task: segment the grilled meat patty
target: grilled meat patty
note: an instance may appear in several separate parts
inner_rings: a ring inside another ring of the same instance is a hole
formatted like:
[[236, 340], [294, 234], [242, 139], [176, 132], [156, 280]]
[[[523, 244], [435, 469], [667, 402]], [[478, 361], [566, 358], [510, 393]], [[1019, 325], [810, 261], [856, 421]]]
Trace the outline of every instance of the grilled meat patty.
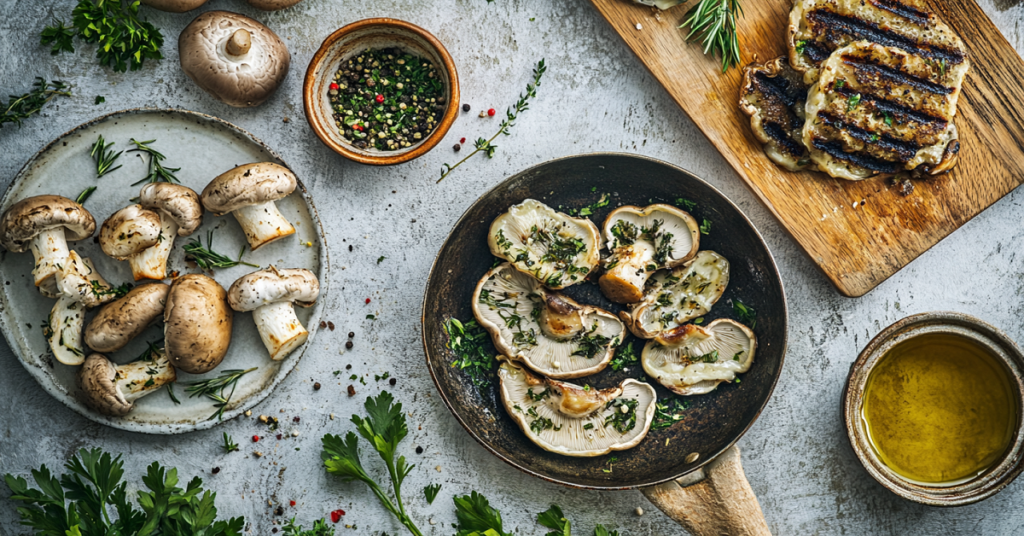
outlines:
[[808, 93], [803, 131], [803, 141], [818, 168], [834, 177], [855, 180], [913, 170], [916, 176], [944, 173], [955, 165], [959, 149], [954, 118], [961, 87], [968, 68], [966, 60], [956, 64], [945, 64], [896, 48], [860, 41], [835, 50], [820, 67], [821, 77]]
[[819, 66], [836, 50], [857, 41], [867, 41], [888, 47], [898, 48], [908, 53], [951, 68], [968, 62], [966, 47], [958, 35], [937, 15], [928, 11], [924, 0], [796, 0], [790, 17], [789, 40], [790, 62], [794, 69], [805, 73], [805, 82], [809, 85], [819, 80]]
[[808, 151], [803, 142], [804, 109], [808, 88], [803, 81], [803, 74], [795, 70], [789, 65], [788, 58], [784, 56], [764, 64], [754, 63], [746, 67], [740, 93], [740, 107], [751, 119], [752, 130], [771, 160], [790, 171], [797, 171], [808, 167], [811, 163]]

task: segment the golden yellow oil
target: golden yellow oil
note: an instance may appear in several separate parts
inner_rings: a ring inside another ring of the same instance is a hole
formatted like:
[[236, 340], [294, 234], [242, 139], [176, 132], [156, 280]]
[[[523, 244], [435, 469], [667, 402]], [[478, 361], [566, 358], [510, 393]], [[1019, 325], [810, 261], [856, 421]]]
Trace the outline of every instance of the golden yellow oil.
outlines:
[[863, 399], [862, 414], [870, 440], [879, 458], [892, 470], [908, 479], [924, 483], [950, 483], [978, 475], [998, 461], [1009, 446], [1017, 428], [1020, 409], [1008, 372], [1001, 361], [976, 342], [964, 337], [948, 334], [924, 334], [899, 343], [883, 356], [872, 370], [867, 381]]

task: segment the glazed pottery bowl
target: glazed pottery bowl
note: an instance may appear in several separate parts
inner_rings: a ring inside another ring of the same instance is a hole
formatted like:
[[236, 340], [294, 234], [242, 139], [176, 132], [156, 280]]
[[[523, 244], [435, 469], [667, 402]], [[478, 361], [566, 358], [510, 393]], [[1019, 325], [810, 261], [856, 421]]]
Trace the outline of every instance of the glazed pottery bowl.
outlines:
[[[351, 160], [370, 165], [391, 165], [406, 162], [425, 154], [443, 138], [457, 117], [460, 98], [458, 75], [452, 58], [438, 39], [424, 29], [410, 23], [390, 18], [371, 18], [352, 23], [336, 31], [327, 37], [310, 62], [305, 75], [303, 93], [305, 114], [308, 122], [318, 137], [331, 149]], [[332, 110], [328, 93], [335, 74], [344, 61], [365, 49], [396, 48], [430, 60], [442, 76], [447, 106], [435, 129], [423, 139], [408, 147], [393, 151], [356, 148], [340, 134]]]
[[[996, 328], [974, 317], [954, 312], [930, 312], [907, 317], [886, 328], [871, 341], [852, 365], [843, 398], [843, 416], [851, 446], [869, 474], [885, 488], [905, 499], [933, 506], [959, 506], [973, 503], [992, 496], [1012, 482], [1024, 467], [1024, 429], [1021, 424], [1020, 415], [1024, 404], [1024, 356], [1014, 342]], [[1000, 458], [987, 469], [973, 477], [949, 483], [930, 484], [912, 481], [902, 476], [883, 463], [872, 444], [862, 415], [865, 391], [870, 374], [883, 357], [896, 345], [917, 337], [934, 334], [951, 335], [966, 338], [983, 348], [1002, 365], [1017, 405], [1017, 424], [1009, 446]]]

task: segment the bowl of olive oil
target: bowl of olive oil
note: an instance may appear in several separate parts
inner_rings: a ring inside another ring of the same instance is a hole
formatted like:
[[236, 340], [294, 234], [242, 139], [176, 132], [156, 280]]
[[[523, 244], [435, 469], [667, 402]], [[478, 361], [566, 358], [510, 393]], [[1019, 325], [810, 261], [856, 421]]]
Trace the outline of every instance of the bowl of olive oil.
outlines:
[[852, 447], [870, 475], [889, 490], [911, 501], [938, 506], [954, 506], [974, 503], [995, 494], [1019, 475], [1024, 466], [1024, 428], [1021, 423], [1024, 399], [1024, 356], [1015, 343], [999, 330], [978, 319], [958, 313], [934, 312], [910, 316], [886, 328], [869, 343], [852, 366], [843, 400], [845, 424]]

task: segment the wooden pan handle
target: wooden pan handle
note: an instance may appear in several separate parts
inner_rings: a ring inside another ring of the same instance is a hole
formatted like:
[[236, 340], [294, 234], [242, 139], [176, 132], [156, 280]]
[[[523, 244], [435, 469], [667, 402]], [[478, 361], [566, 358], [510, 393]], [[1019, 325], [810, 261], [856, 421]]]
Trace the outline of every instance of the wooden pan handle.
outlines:
[[660, 485], [639, 489], [650, 501], [694, 536], [771, 536], [758, 501], [749, 484], [742, 468], [739, 449], [734, 445], [700, 471]]

